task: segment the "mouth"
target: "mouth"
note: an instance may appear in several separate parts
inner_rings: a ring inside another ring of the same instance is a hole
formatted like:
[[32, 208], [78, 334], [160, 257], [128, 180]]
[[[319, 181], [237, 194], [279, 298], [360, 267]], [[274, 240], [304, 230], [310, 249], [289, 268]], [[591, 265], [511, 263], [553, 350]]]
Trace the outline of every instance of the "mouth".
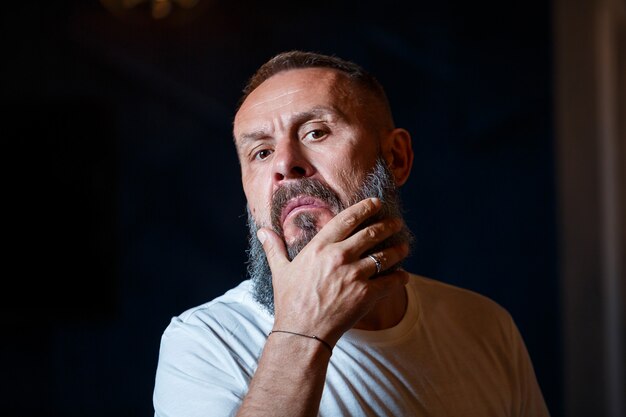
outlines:
[[284, 225], [287, 220], [291, 217], [295, 215], [299, 212], [303, 210], [318, 209], [326, 209], [331, 210], [327, 203], [315, 197], [309, 196], [299, 196], [288, 201], [286, 205], [283, 208], [281, 214], [281, 225]]

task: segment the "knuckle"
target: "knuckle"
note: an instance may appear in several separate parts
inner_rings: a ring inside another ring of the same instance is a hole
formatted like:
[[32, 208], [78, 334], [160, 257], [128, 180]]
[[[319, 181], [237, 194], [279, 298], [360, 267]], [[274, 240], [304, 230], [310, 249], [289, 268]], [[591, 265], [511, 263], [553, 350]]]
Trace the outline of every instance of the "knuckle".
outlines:
[[376, 239], [377, 235], [378, 237], [379, 232], [376, 228], [372, 227], [370, 227], [365, 230], [366, 234], [367, 237], [372, 240]]
[[359, 213], [362, 217], [366, 217], [367, 216], [374, 211], [375, 207], [371, 200], [367, 200], [363, 207], [359, 212]]
[[375, 205], [372, 199], [367, 199], [365, 202], [364, 207], [364, 211], [367, 212], [373, 211], [375, 209]]
[[346, 226], [351, 227], [357, 226], [356, 225], [358, 220], [356, 215], [350, 215], [343, 218], [343, 222]]
[[371, 199], [367, 199], [358, 204], [345, 215], [342, 219], [343, 224], [349, 227], [354, 227], [360, 223], [363, 219], [371, 215], [376, 209], [376, 205]]
[[388, 257], [385, 251], [378, 253], [377, 256], [378, 260], [380, 261], [383, 266], [387, 264], [388, 260]]
[[264, 251], [268, 257], [272, 256], [273, 255], [275, 250], [274, 247], [266, 242], [263, 246]]

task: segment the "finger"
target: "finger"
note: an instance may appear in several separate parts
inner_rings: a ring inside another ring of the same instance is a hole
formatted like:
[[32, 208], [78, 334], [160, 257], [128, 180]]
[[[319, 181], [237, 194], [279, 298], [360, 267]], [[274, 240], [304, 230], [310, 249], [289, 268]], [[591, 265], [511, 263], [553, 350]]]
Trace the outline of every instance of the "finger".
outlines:
[[379, 300], [388, 296], [393, 292], [401, 288], [407, 284], [410, 277], [409, 273], [403, 270], [398, 270], [388, 275], [381, 276], [374, 280], [369, 281], [369, 284], [371, 293], [376, 295], [375, 298]]
[[365, 220], [377, 212], [381, 206], [381, 201], [377, 198], [367, 198], [347, 208], [339, 213], [323, 227], [317, 235], [315, 239], [321, 242], [332, 243], [342, 241], [352, 233], [355, 228]]
[[369, 249], [380, 243], [394, 234], [400, 231], [404, 223], [400, 218], [388, 218], [368, 226], [346, 239], [342, 244], [345, 248], [346, 252], [354, 256], [359, 257]]
[[266, 228], [262, 228], [257, 231], [257, 237], [262, 245], [268, 261], [271, 270], [273, 271], [277, 268], [289, 262], [286, 248], [282, 239], [272, 230]]
[[381, 273], [400, 262], [402, 260], [408, 255], [409, 251], [408, 244], [404, 243], [372, 254], [368, 254], [359, 261], [359, 266], [369, 272], [368, 277], [372, 277], [379, 274], [376, 262], [372, 257], [380, 262], [380, 269]]

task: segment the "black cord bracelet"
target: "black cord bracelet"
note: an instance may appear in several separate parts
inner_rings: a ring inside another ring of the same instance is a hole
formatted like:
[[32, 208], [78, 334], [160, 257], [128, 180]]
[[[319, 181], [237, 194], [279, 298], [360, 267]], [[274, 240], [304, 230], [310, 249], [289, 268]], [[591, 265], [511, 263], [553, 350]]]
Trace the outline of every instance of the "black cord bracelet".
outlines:
[[333, 348], [329, 343], [322, 339], [314, 335], [308, 335], [290, 331], [282, 330], [273, 330], [268, 333], [268, 337], [273, 333], [286, 333], [290, 334], [304, 337], [316, 340], [320, 342], [330, 351], [330, 352], [332, 356], [332, 352]]

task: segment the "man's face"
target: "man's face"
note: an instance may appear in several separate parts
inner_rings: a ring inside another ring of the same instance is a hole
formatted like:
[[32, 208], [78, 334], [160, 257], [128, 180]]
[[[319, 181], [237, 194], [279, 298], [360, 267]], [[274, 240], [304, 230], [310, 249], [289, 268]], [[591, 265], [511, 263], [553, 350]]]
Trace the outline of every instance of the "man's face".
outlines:
[[[356, 92], [348, 90], [348, 81], [339, 73], [333, 70], [318, 68], [285, 71], [273, 76], [264, 82], [248, 96], [235, 117], [234, 128], [235, 141], [241, 165], [242, 181], [251, 216], [258, 225], [272, 227], [272, 200], [277, 191], [282, 188], [286, 189], [306, 178], [318, 181], [327, 186], [340, 200], [343, 205], [347, 204], [350, 195], [354, 195], [375, 163], [380, 149], [380, 132], [373, 131], [366, 122], [364, 113], [357, 104]], [[307, 196], [288, 195], [275, 214], [274, 228], [280, 231], [288, 245], [302, 239], [304, 233], [302, 226], [303, 218], [318, 230], [326, 224], [338, 211], [323, 199]]]
[[[394, 177], [383, 158], [378, 158], [374, 167], [368, 174], [356, 193], [349, 198], [348, 206], [369, 197], [376, 197], [380, 199], [382, 204], [379, 211], [360, 225], [356, 230], [385, 218], [402, 218], [402, 211], [400, 198]], [[249, 244], [247, 268], [248, 276], [252, 282], [252, 293], [254, 297], [270, 314], [274, 314], [274, 297], [272, 279], [272, 273], [264, 249], [255, 235], [259, 228], [248, 209]], [[272, 224], [280, 219], [277, 208], [281, 207], [281, 202], [291, 195], [303, 195], [314, 196], [323, 201], [338, 212], [347, 208], [332, 191], [323, 184], [315, 180], [305, 178], [287, 187], [280, 188], [274, 197], [272, 204]], [[290, 259], [294, 259], [298, 254], [313, 238], [318, 230], [315, 221], [315, 216], [305, 211], [297, 215], [293, 221], [302, 231], [301, 236], [286, 247]], [[411, 244], [413, 236], [405, 224], [400, 231], [371, 248], [367, 253], [374, 253], [402, 243]], [[388, 267], [387, 272], [393, 271], [401, 267], [401, 261], [395, 265]], [[279, 228], [274, 229], [280, 232]]]

